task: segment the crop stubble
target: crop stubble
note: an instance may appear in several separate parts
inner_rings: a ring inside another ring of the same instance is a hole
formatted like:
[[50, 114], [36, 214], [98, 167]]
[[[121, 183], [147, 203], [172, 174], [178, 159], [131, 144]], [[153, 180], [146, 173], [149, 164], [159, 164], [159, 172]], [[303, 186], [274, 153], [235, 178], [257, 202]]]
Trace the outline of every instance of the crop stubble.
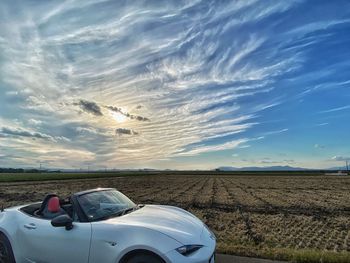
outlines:
[[15, 183], [0, 183], [0, 202], [8, 206], [41, 200], [45, 194], [54, 192], [66, 197], [74, 192], [95, 187], [114, 187], [121, 191], [138, 203], [168, 204], [182, 207], [194, 213], [213, 229], [217, 237], [219, 250], [237, 254], [266, 256], [269, 250], [276, 251], [280, 249], [298, 250], [307, 249], [319, 251], [350, 252], [350, 177], [312, 176], [266, 176], [260, 175], [254, 176], [194, 175], [175, 175], [137, 176], [118, 178]]

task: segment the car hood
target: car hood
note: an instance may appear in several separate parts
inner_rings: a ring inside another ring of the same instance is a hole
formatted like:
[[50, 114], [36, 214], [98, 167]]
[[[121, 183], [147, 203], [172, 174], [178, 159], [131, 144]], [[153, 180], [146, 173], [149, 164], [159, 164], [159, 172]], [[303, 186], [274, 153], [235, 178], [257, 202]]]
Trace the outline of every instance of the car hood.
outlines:
[[204, 228], [204, 224], [200, 220], [190, 213], [180, 208], [170, 206], [154, 205], [147, 205], [142, 208], [124, 216], [108, 220], [111, 223], [123, 223], [129, 225], [134, 225], [140, 227], [140, 226], [160, 232], [172, 238], [185, 245], [190, 244], [201, 244], [201, 235]]

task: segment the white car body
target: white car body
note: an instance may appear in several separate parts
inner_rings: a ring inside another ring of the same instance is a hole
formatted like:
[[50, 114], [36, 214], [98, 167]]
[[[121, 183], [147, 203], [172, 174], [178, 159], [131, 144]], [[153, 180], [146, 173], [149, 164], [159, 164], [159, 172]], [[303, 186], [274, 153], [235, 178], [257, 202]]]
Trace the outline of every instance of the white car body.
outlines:
[[[9, 240], [11, 244], [16, 263], [74, 263], [119, 263], [125, 255], [133, 251], [148, 251], [158, 255], [165, 263], [214, 263], [213, 255], [215, 250], [216, 241], [214, 236], [204, 223], [187, 211], [176, 207], [157, 205], [146, 205], [131, 213], [101, 221], [91, 222], [73, 222], [72, 230], [67, 230], [63, 227], [53, 227], [50, 220], [35, 217], [27, 214], [21, 210], [24, 206], [9, 208], [0, 213], [0, 230]], [[177, 249], [182, 246], [191, 244], [204, 246], [191, 254], [186, 256], [179, 253]]]

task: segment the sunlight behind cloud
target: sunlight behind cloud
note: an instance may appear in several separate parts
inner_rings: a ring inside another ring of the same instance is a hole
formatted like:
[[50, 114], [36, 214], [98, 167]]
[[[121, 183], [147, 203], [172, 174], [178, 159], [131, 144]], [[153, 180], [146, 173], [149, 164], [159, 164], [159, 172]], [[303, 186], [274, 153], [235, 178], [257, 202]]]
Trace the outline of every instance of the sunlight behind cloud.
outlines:
[[[231, 164], [232, 153], [254, 155], [267, 151], [272, 155], [284, 148], [292, 155], [300, 152], [313, 156], [306, 147], [329, 139], [345, 141], [345, 119], [349, 110], [348, 104], [349, 76], [342, 72], [349, 72], [349, 39], [344, 36], [349, 27], [346, 11], [349, 7], [322, 2], [330, 12], [320, 13], [309, 3], [300, 0], [282, 1], [260, 0], [218, 2], [209, 0], [153, 2], [131, 1], [123, 4], [119, 1], [67, 1], [60, 3], [49, 1], [0, 2], [0, 135], [2, 160], [11, 160], [17, 166], [29, 165], [35, 157], [45, 159], [45, 155], [58, 156], [49, 158], [52, 166], [64, 166], [64, 159], [68, 151], [82, 153], [92, 162], [105, 167], [143, 167], [150, 164], [159, 167], [165, 162], [171, 167], [185, 158], [193, 158], [195, 165], [205, 166], [208, 159], [215, 159], [219, 154], [224, 163]], [[334, 146], [331, 155], [349, 155], [347, 151]], [[313, 14], [305, 15], [300, 10], [312, 9]], [[329, 156], [318, 156], [320, 165]], [[76, 165], [84, 164], [84, 160], [78, 159]], [[337, 122], [340, 128], [330, 130]], [[32, 146], [25, 149], [21, 146], [26, 143]], [[316, 142], [309, 142], [311, 133]], [[52, 153], [53, 145], [60, 150]], [[293, 147], [288, 146], [287, 142], [293, 142]], [[335, 16], [342, 13], [343, 18]]]
[[120, 113], [116, 112], [110, 112], [110, 113], [114, 120], [118, 123], [122, 123], [126, 121], [127, 119], [128, 118], [124, 115]]

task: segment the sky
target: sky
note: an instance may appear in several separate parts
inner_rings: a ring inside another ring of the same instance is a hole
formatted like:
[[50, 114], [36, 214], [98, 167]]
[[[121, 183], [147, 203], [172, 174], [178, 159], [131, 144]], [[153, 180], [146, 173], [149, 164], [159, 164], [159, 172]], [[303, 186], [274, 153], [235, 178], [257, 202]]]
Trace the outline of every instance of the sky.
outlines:
[[346, 0], [291, 0], [287, 1], [263, 0], [212, 1], [208, 0], [140, 1], [69, 0], [65, 1], [39, 0], [15, 1], [6, 0], [0, 2], [0, 167], [44, 167], [78, 169], [87, 167], [104, 168], [212, 169], [221, 166], [245, 167], [250, 166], [274, 166], [278, 165], [309, 168], [325, 168], [343, 165], [350, 157], [350, 2]]

